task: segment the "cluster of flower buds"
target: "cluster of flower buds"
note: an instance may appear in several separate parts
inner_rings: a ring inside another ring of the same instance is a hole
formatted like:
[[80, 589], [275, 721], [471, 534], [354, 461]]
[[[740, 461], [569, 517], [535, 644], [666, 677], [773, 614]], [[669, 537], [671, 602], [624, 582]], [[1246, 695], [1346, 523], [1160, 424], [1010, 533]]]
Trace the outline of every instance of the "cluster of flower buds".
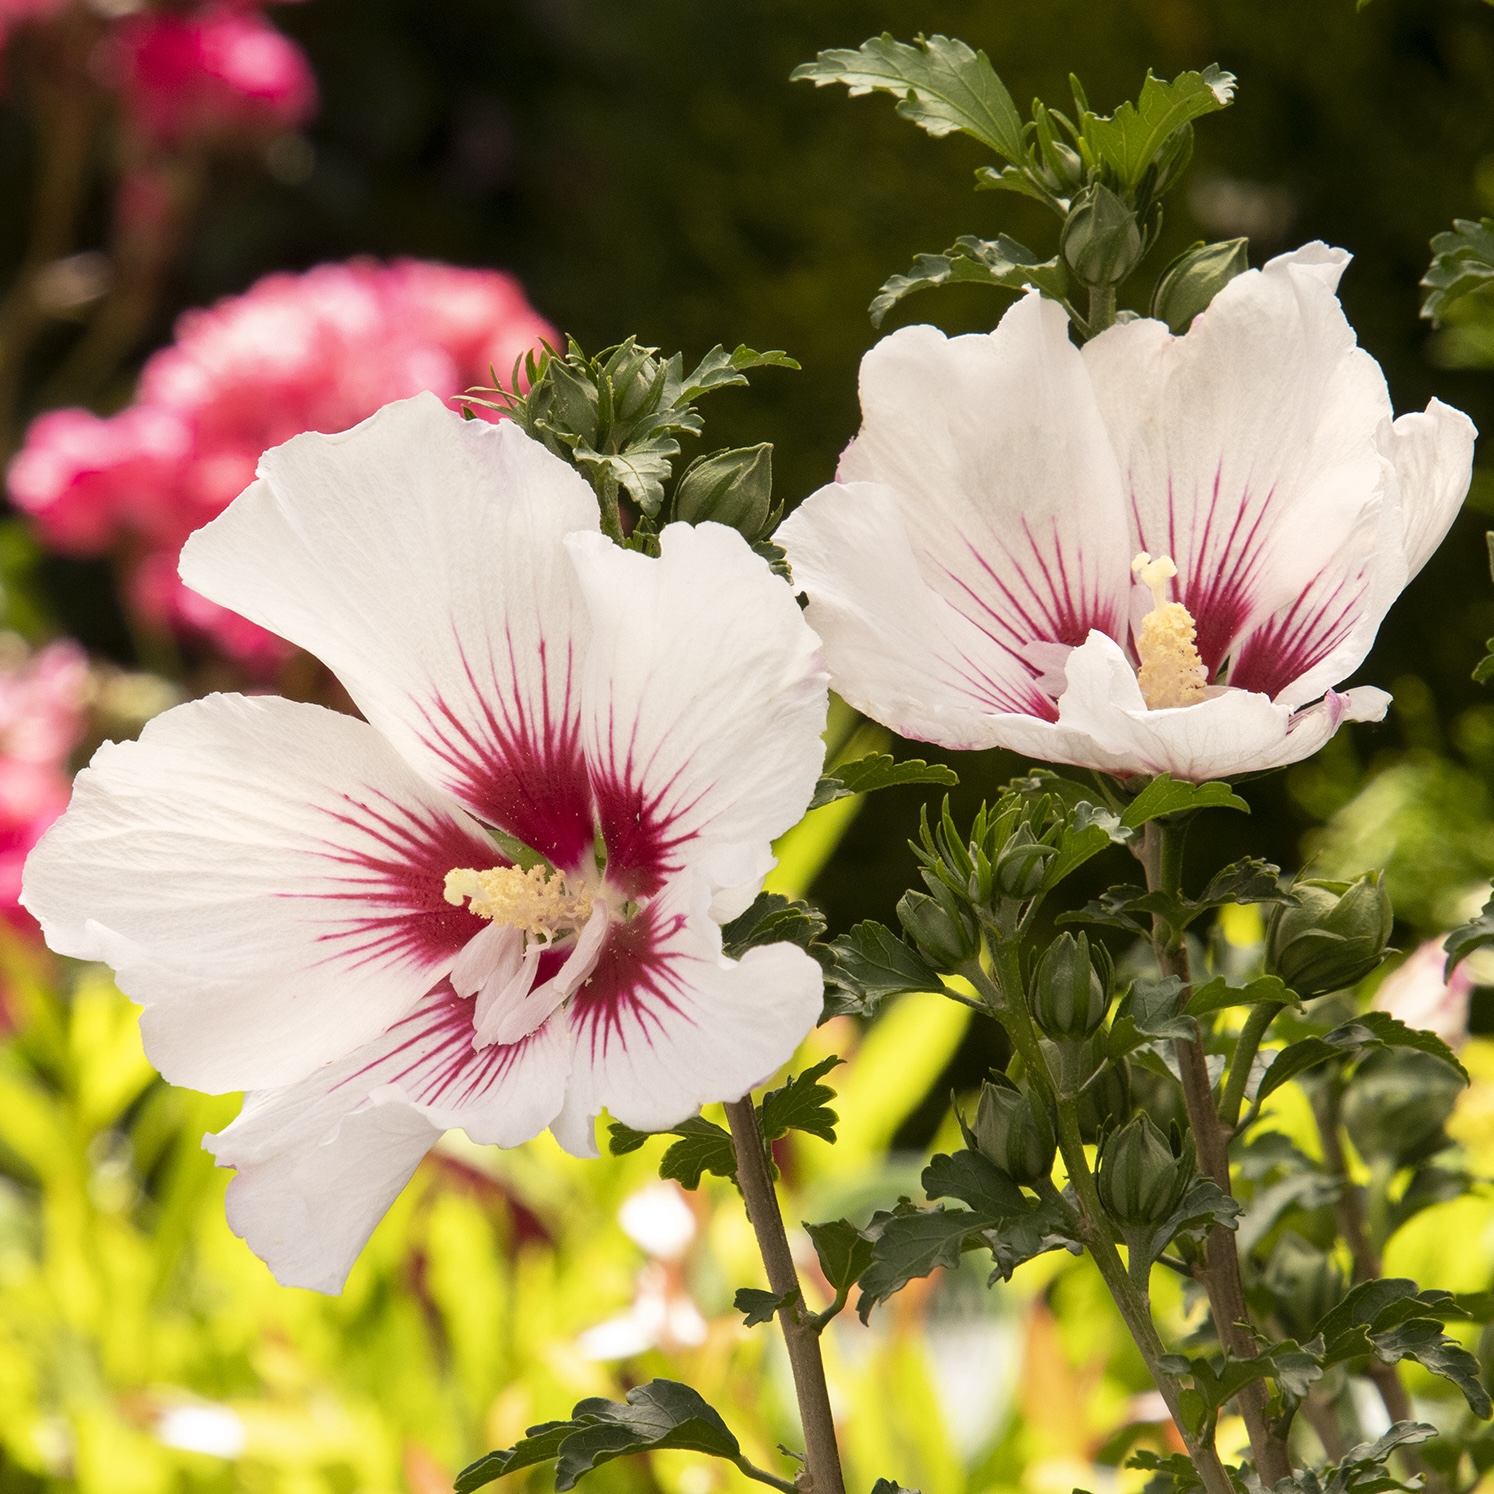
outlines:
[[[1108, 953], [1101, 945], [1092, 950], [1086, 933], [1075, 935], [1065, 932], [1056, 938], [1039, 961], [1032, 992], [1032, 1014], [1039, 1027], [1052, 1039], [1074, 1041], [1088, 1039], [1103, 1023], [1109, 1007], [1111, 966]], [[1095, 966], [1098, 956], [1104, 971]]]
[[972, 1137], [974, 1148], [1019, 1184], [1031, 1187], [1050, 1177], [1056, 1153], [1056, 1140], [1052, 1120], [1043, 1104], [1032, 1099], [1001, 1073], [995, 1073], [982, 1086]]
[[1097, 1185], [1101, 1203], [1112, 1218], [1123, 1227], [1155, 1227], [1170, 1218], [1187, 1189], [1193, 1175], [1193, 1161], [1186, 1151], [1180, 1156], [1148, 1116], [1141, 1113], [1104, 1139], [1098, 1160]]
[[1310, 880], [1298, 881], [1293, 888], [1293, 901], [1278, 905], [1272, 916], [1267, 936], [1266, 968], [1304, 999], [1351, 987], [1380, 964], [1385, 957], [1393, 925], [1393, 910], [1380, 873], [1370, 873], [1351, 883]]

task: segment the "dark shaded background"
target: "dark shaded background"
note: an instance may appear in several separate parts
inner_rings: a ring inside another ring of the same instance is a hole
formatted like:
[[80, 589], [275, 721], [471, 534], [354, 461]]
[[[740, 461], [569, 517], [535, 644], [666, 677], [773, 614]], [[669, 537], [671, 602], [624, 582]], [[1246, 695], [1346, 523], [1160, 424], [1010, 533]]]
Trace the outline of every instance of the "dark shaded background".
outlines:
[[[864, 309], [883, 278], [962, 233], [1007, 230], [1049, 251], [1052, 220], [1019, 199], [970, 190], [981, 150], [962, 138], [935, 142], [895, 116], [890, 101], [788, 84], [789, 70], [827, 45], [854, 45], [873, 32], [947, 31], [986, 49], [1016, 96], [1065, 104], [1071, 69], [1101, 111], [1134, 94], [1147, 67], [1168, 75], [1216, 60], [1240, 76], [1236, 107], [1201, 122], [1190, 182], [1172, 196], [1159, 266], [1194, 237], [1249, 233], [1253, 261], [1317, 236], [1355, 252], [1342, 296], [1364, 343], [1384, 365], [1398, 409], [1421, 406], [1433, 392], [1490, 424], [1494, 378], [1434, 368], [1416, 308], [1429, 237], [1454, 218], [1494, 209], [1494, 122], [1494, 10], [1480, 0], [1376, 0], [1357, 15], [1350, 0], [929, 0], [312, 0], [274, 13], [309, 52], [324, 90], [309, 174], [293, 184], [256, 170], [224, 171], [151, 341], [167, 341], [176, 311], [242, 289], [263, 272], [361, 253], [418, 255], [514, 269], [554, 323], [592, 349], [630, 334], [692, 358], [716, 342], [790, 349], [803, 373], [766, 372], [710, 409], [710, 445], [774, 441], [780, 495], [792, 500], [825, 481], [856, 424], [855, 363], [875, 338]], [[1398, 690], [1392, 720], [1342, 739], [1316, 769], [1252, 784], [1253, 819], [1223, 817], [1206, 852], [1261, 851], [1291, 863], [1302, 830], [1353, 792], [1366, 765], [1408, 746], [1455, 748], [1480, 695], [1468, 674], [1494, 621], [1478, 488], [1452, 539], [1397, 607], [1361, 677]], [[904, 843], [921, 796], [907, 790], [871, 802], [815, 891], [836, 926], [890, 912], [911, 871]], [[55, 565], [48, 574], [58, 614], [96, 648], [123, 650], [123, 635], [98, 611], [86, 571]], [[958, 330], [989, 326], [1007, 301], [1001, 294], [963, 289], [918, 297], [903, 312]], [[0, 122], [0, 192], [22, 201], [30, 152], [20, 120]], [[973, 801], [1019, 765], [997, 753], [962, 763], [961, 801]], [[20, 226], [0, 220], [0, 253], [18, 259]]]

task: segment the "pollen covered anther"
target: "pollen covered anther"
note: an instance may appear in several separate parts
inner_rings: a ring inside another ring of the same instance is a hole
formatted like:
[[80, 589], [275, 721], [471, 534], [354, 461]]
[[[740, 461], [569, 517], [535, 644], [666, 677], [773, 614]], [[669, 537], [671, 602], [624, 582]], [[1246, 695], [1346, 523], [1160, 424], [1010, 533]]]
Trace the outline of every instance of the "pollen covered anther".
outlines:
[[1176, 565], [1169, 556], [1152, 557], [1142, 550], [1132, 562], [1133, 573], [1153, 594], [1153, 609], [1143, 618], [1137, 635], [1138, 681], [1147, 706], [1154, 710], [1192, 705], [1204, 698], [1208, 674], [1196, 647], [1196, 621], [1181, 602], [1167, 600], [1168, 583], [1177, 575]]
[[514, 866], [485, 869], [456, 868], [446, 874], [443, 889], [444, 900], [456, 907], [467, 901], [470, 912], [480, 917], [514, 926], [534, 938], [549, 938], [561, 932], [581, 929], [592, 912], [592, 898], [571, 888], [563, 874], [540, 864], [526, 869]]

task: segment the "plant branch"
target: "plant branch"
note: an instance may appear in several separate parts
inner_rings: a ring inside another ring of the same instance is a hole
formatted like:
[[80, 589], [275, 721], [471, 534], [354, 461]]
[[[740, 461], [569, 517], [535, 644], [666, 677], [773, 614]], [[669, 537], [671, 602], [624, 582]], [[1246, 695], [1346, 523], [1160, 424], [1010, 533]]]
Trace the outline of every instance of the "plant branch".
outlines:
[[1205, 1442], [1188, 1431], [1181, 1409], [1181, 1386], [1159, 1366], [1165, 1350], [1153, 1321], [1146, 1291], [1120, 1259], [1080, 1135], [1076, 1099], [1060, 1095], [1043, 1055], [1022, 988], [1019, 956], [1015, 944], [1001, 943], [996, 952], [999, 991], [975, 960], [963, 972], [979, 990], [989, 993], [991, 1005], [1008, 1030], [1030, 1076], [1048, 1091], [1057, 1111], [1059, 1148], [1080, 1206], [1080, 1227], [1083, 1240], [1162, 1396], [1204, 1484], [1206, 1494], [1233, 1494], [1233, 1485], [1210, 1439]]
[[738, 1179], [750, 1223], [756, 1236], [772, 1292], [789, 1301], [777, 1312], [793, 1374], [805, 1441], [806, 1463], [812, 1494], [846, 1494], [819, 1343], [819, 1330], [804, 1304], [773, 1182], [768, 1152], [750, 1095], [725, 1106], [737, 1158]]
[[[1256, 1358], [1257, 1344], [1245, 1300], [1235, 1237], [1226, 1226], [1212, 1225], [1205, 1241], [1203, 1277], [1219, 1342], [1228, 1354], [1241, 1359]], [[1181, 1077], [1184, 1099], [1199, 1170], [1230, 1196], [1229, 1131], [1216, 1108], [1202, 1041], [1175, 1040], [1173, 1046]], [[1236, 1399], [1248, 1431], [1257, 1472], [1268, 1489], [1293, 1473], [1287, 1442], [1268, 1422], [1266, 1411], [1269, 1395], [1264, 1380], [1256, 1380], [1242, 1389]], [[1146, 825], [1141, 851], [1149, 891], [1180, 892], [1184, 827], [1153, 819]], [[1191, 969], [1184, 937], [1160, 916], [1153, 916], [1153, 946], [1162, 976], [1176, 976], [1191, 990]]]

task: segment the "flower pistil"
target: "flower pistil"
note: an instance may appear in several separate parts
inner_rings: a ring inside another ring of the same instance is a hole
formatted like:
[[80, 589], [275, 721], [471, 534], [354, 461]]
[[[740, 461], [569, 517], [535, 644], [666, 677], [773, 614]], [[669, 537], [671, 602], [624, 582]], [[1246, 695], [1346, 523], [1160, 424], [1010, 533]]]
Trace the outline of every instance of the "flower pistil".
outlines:
[[1138, 680], [1147, 707], [1154, 710], [1186, 706], [1199, 702], [1205, 696], [1207, 673], [1196, 646], [1196, 623], [1184, 603], [1167, 600], [1168, 584], [1177, 574], [1177, 566], [1169, 556], [1152, 557], [1144, 550], [1132, 561], [1132, 573], [1152, 592], [1153, 608], [1143, 619], [1137, 634]]

